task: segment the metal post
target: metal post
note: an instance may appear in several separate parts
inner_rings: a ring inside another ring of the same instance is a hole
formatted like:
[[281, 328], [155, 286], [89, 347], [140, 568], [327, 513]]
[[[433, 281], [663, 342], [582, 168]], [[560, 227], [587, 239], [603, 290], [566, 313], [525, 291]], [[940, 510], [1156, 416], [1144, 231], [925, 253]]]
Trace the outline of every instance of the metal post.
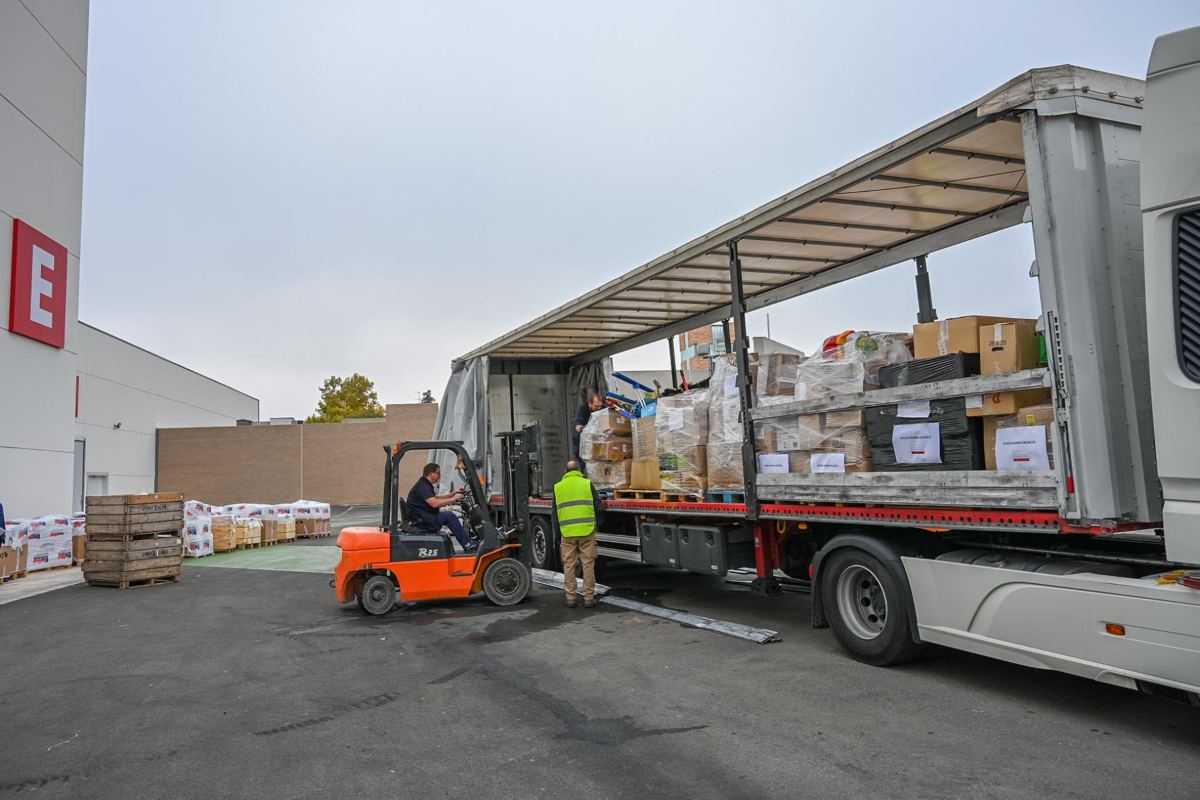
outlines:
[[721, 324], [722, 328], [724, 348], [727, 354], [732, 352], [731, 338], [729, 320], [722, 320]]
[[[737, 367], [737, 380], [743, 429], [742, 462], [747, 513], [750, 521], [758, 521], [759, 505], [756, 490], [756, 464], [754, 424], [751, 414], [753, 398], [750, 376], [749, 354], [742, 275], [737, 239], [728, 244], [730, 252], [730, 273], [731, 315], [734, 329], [732, 335]], [[767, 593], [778, 593], [780, 588], [774, 576], [774, 547], [764, 539], [766, 526], [755, 524], [756, 564], [758, 575], [753, 582], [754, 589]]]
[[510, 425], [509, 430], [513, 432], [516, 428], [515, 419], [515, 397], [513, 376], [510, 372], [508, 376], [508, 387], [510, 414]]
[[915, 278], [917, 290], [918, 306], [918, 323], [925, 323], [937, 321], [937, 311], [933, 307], [930, 284], [925, 255], [921, 255], [914, 259], [917, 269]]
[[679, 387], [676, 362], [674, 338], [669, 336], [667, 340], [669, 347], [669, 355], [672, 387], [676, 389]]

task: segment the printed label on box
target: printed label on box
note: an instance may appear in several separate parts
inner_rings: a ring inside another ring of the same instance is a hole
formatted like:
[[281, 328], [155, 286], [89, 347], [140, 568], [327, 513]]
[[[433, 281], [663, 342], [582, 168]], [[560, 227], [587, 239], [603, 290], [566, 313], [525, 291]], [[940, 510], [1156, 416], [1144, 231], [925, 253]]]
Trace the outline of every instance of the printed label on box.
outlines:
[[905, 401], [897, 404], [897, 417], [904, 418], [928, 418], [931, 412], [929, 400], [914, 400], [910, 401]]
[[999, 470], [1050, 470], [1045, 426], [1037, 425], [997, 429], [996, 434], [996, 463]]
[[892, 434], [892, 442], [897, 464], [942, 464], [940, 436], [940, 423], [920, 423], [916, 424], [895, 425]]
[[813, 453], [810, 460], [810, 471], [813, 473], [845, 473], [845, 453]]
[[967, 395], [965, 398], [965, 409], [983, 409], [983, 394], [977, 394], [975, 395]]
[[787, 473], [789, 470], [789, 458], [787, 453], [762, 453], [757, 456], [758, 472], [765, 474], [770, 474]]

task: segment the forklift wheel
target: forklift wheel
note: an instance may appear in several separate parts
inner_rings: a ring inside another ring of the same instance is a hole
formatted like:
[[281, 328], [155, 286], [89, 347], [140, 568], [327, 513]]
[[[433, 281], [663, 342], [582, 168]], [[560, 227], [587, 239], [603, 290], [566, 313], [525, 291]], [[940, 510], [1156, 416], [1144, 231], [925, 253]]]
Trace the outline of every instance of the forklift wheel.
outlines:
[[531, 586], [531, 573], [523, 563], [514, 558], [506, 557], [493, 562], [485, 571], [482, 582], [484, 591], [490, 601], [499, 606], [509, 606], [521, 602], [527, 595]]
[[371, 615], [383, 615], [392, 610], [396, 601], [396, 588], [390, 576], [377, 574], [370, 577], [364, 582], [357, 594], [358, 604], [362, 610]]

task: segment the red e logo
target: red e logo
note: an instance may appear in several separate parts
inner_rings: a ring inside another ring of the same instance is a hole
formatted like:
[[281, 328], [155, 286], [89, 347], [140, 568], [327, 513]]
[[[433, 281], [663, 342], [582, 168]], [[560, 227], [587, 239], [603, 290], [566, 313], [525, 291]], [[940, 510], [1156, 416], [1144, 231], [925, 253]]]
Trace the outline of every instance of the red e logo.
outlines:
[[13, 248], [9, 327], [11, 331], [61, 349], [65, 342], [68, 254], [66, 248], [22, 221], [14, 219]]

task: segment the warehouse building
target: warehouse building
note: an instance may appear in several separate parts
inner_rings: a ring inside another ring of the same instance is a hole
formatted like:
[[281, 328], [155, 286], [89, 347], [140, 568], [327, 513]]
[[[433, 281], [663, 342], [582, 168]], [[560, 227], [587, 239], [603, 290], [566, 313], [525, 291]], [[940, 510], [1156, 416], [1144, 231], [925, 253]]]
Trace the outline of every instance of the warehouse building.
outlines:
[[78, 314], [88, 23], [87, 1], [27, 0], [0, 3], [0, 304], [6, 313], [0, 314], [0, 497], [8, 517], [61, 513], [79, 509], [84, 494], [152, 491], [154, 484], [156, 430], [163, 427], [233, 425], [239, 418], [258, 419], [259, 403], [254, 398], [79, 321]]

